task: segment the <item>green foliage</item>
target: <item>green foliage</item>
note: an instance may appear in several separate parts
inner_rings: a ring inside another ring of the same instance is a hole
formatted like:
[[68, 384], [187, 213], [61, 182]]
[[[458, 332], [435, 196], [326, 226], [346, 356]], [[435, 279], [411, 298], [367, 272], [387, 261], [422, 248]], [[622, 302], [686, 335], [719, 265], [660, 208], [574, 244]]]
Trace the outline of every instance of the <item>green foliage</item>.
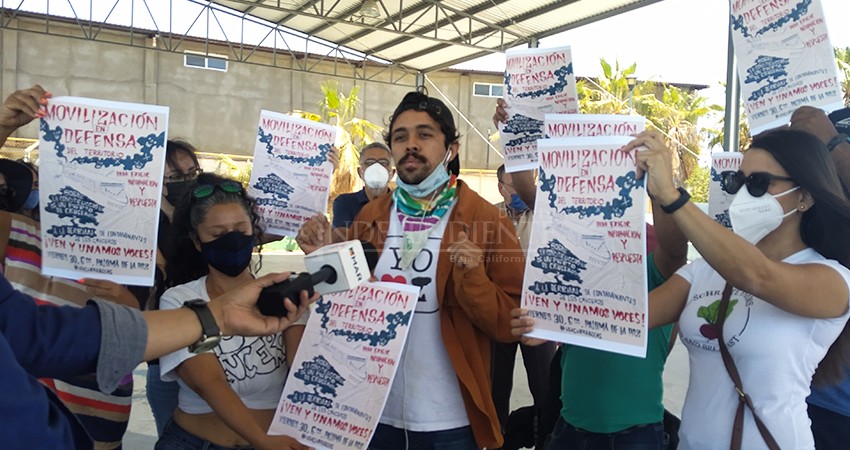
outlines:
[[850, 47], [845, 47], [844, 49], [838, 48], [834, 48], [836, 61], [839, 68], [844, 74], [844, 79], [841, 85], [844, 95], [844, 105], [850, 107]]
[[[635, 73], [636, 64], [621, 69], [617, 60], [613, 68], [606, 60], [601, 59], [600, 64], [603, 70], [603, 77], [594, 81], [599, 87], [586, 80], [577, 81], [577, 88], [581, 112], [591, 114], [629, 114], [629, 106], [631, 94], [628, 87], [628, 78]], [[643, 82], [635, 86], [633, 93], [636, 97], [652, 90], [651, 83]]]
[[629, 104], [633, 103], [635, 112], [647, 118], [653, 126], [669, 136], [671, 148], [676, 150], [678, 162], [677, 172], [681, 178], [687, 178], [697, 161], [696, 154], [700, 153], [705, 135], [704, 131], [698, 127], [697, 122], [700, 118], [721, 107], [707, 104], [706, 98], [679, 88], [649, 81], [638, 82], [630, 93], [627, 80], [636, 72], [636, 63], [622, 68], [617, 60], [613, 66], [601, 58], [603, 77], [595, 81], [583, 80], [577, 83], [580, 109], [583, 113], [604, 114], [630, 114]]
[[710, 173], [710, 168], [706, 167], [695, 167], [686, 182], [686, 186], [691, 196], [693, 202], [702, 203], [708, 203], [708, 197]]
[[359, 149], [381, 137], [382, 127], [366, 120], [355, 117], [361, 102], [359, 98], [359, 86], [354, 86], [346, 95], [337, 81], [327, 80], [321, 83], [320, 88], [323, 94], [323, 99], [318, 105], [321, 113], [317, 115], [310, 113], [301, 113], [302, 115], [311, 114], [320, 121], [336, 126], [338, 135], [336, 145], [339, 150], [339, 163], [334, 173], [329, 198], [329, 206], [339, 194], [351, 192], [356, 188], [358, 179], [357, 170], [359, 163]]

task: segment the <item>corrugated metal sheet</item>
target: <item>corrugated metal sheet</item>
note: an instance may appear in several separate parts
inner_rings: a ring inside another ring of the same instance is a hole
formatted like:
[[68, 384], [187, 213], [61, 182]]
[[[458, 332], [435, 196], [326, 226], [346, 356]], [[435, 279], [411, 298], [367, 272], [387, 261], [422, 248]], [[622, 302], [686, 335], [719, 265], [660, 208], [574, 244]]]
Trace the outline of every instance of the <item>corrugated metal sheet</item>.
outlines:
[[376, 0], [381, 16], [376, 18], [364, 17], [359, 13], [365, 0], [212, 0], [212, 2], [276, 24], [388, 61], [400, 64], [411, 69], [429, 71], [466, 61], [496, 51], [501, 51], [614, 15], [657, 2], [662, 0]]

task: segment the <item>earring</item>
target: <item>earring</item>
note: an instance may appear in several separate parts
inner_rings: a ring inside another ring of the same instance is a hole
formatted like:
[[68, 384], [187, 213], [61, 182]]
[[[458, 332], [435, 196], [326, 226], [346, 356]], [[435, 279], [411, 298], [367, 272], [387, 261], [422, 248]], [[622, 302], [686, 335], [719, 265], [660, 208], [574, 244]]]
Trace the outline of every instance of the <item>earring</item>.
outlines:
[[799, 210], [802, 211], [804, 211], [806, 209], [806, 205], [802, 204], [799, 206]]

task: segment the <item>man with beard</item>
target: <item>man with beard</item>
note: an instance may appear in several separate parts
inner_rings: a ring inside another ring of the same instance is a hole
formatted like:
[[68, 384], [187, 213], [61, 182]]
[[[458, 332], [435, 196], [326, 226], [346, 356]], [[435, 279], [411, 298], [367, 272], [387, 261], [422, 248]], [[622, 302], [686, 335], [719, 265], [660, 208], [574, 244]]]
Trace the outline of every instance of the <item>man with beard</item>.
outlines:
[[309, 252], [333, 240], [364, 239], [374, 244], [381, 254], [374, 274], [377, 279], [411, 284], [422, 287], [408, 336], [382, 417], [369, 447], [373, 450], [408, 448], [434, 449], [439, 448], [465, 449], [494, 448], [502, 445], [499, 422], [490, 393], [490, 340], [511, 341], [509, 311], [519, 303], [524, 260], [513, 225], [500, 211], [448, 172], [448, 165], [459, 153], [458, 133], [452, 114], [442, 101], [417, 92], [406, 95], [393, 113], [385, 138], [397, 163], [397, 187], [393, 194], [375, 199], [361, 210], [351, 227], [332, 236], [330, 226], [324, 216], [316, 216], [300, 230], [297, 239], [303, 250]]

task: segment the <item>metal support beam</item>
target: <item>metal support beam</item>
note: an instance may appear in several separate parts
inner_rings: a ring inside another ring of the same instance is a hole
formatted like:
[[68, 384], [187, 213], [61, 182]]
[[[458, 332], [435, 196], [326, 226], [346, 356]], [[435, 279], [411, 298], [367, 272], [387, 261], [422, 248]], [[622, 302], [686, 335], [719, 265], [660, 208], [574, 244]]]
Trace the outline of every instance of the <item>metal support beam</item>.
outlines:
[[[354, 80], [397, 85], [412, 85], [416, 71], [398, 64], [381, 64], [364, 59], [348, 49], [330, 44], [325, 55], [315, 55], [295, 51], [290, 48], [267, 47], [245, 44], [239, 41], [214, 39], [209, 34], [216, 27], [223, 31], [218, 15], [227, 15], [241, 19], [243, 30], [246, 23], [268, 27], [266, 37], [273, 36], [275, 43], [282, 42], [283, 35], [299, 37], [290, 30], [283, 27], [266, 25], [253, 17], [212, 7], [208, 3], [198, 13], [194, 23], [206, 19], [206, 33], [201, 36], [188, 35], [189, 31], [173, 33], [170, 25], [152, 30], [135, 26], [131, 15], [129, 27], [95, 21], [92, 17], [76, 17], [66, 18], [20, 10], [20, 2], [16, 8], [0, 8], [0, 30], [6, 29], [24, 33], [32, 33], [59, 36], [66, 38], [93, 41], [138, 48], [146, 48], [157, 52], [181, 53], [193, 44], [195, 49], [203, 48], [202, 52], [209, 53], [211, 45], [226, 48], [229, 61], [271, 67], [293, 72], [303, 72]], [[151, 39], [130, 39], [117, 42], [111, 32], [123, 33], [128, 36], [147, 36]], [[319, 62], [329, 62], [331, 67], [321, 67]], [[156, 47], [148, 47], [147, 42], [157, 41]], [[269, 58], [258, 58], [261, 53], [269, 55]], [[389, 80], [382, 79], [382, 74], [388, 74]], [[113, 8], [124, 0], [116, 0]], [[286, 55], [286, 59], [277, 56]]]
[[425, 89], [425, 82], [426, 78], [425, 73], [420, 71], [416, 75], [416, 90], [421, 93], [423, 93]]
[[737, 69], [737, 60], [735, 55], [732, 31], [730, 26], [728, 38], [727, 61], [726, 100], [724, 122], [724, 140], [723, 144], [724, 150], [730, 152], [739, 151], [740, 144], [739, 133], [740, 111], [740, 84]]

